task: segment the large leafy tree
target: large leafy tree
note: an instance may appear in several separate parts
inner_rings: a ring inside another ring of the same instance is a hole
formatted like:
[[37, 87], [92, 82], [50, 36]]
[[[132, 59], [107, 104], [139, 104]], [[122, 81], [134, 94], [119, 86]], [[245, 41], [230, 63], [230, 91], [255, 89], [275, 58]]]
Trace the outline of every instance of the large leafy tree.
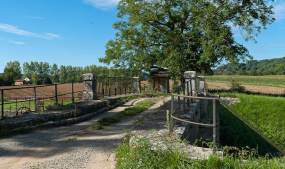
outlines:
[[254, 38], [267, 24], [271, 24], [274, 21], [272, 7], [267, 5], [267, 0], [121, 0], [118, 5], [118, 12], [117, 16], [123, 20], [114, 23], [114, 28], [118, 30], [115, 39], [108, 42], [106, 46], [106, 56], [99, 61], [109, 64], [113, 64], [116, 67], [124, 67], [129, 69], [133, 72], [138, 72], [142, 70], [148, 70], [154, 65], [167, 68], [172, 73], [172, 77], [182, 79], [183, 72], [189, 70], [193, 70], [206, 73], [211, 72], [211, 68], [224, 60], [232, 62], [238, 62], [241, 60], [250, 59], [251, 57], [248, 51], [243, 45], [236, 42], [232, 32], [232, 27], [238, 27], [246, 40], [255, 40]]
[[10, 85], [14, 83], [14, 81], [21, 78], [21, 67], [19, 62], [17, 61], [13, 61], [15, 62], [8, 62], [6, 66], [5, 67], [3, 77], [4, 80], [7, 85]]

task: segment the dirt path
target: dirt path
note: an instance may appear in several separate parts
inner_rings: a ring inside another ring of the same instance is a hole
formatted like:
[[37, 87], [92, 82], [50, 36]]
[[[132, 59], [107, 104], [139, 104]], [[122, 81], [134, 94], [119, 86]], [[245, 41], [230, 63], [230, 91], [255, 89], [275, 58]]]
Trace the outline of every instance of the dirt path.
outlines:
[[[84, 122], [73, 125], [34, 131], [28, 134], [18, 135], [0, 140], [0, 168], [10, 169], [17, 168], [91, 168], [115, 168], [115, 157], [114, 152], [126, 134], [124, 130], [133, 127], [134, 122], [140, 118], [143, 114], [126, 119], [121, 122], [98, 131], [89, 131], [83, 130], [92, 124], [94, 124], [102, 117], [111, 116], [145, 99], [139, 99], [128, 102], [123, 105]], [[159, 104], [157, 104], [149, 111], [155, 111]]]

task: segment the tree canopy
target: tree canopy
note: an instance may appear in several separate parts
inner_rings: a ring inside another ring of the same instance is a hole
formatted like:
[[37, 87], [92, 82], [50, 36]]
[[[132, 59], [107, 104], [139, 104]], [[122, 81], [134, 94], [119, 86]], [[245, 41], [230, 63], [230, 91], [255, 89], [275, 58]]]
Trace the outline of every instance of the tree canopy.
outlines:
[[3, 78], [3, 80], [6, 82], [3, 84], [7, 85], [10, 85], [14, 83], [14, 81], [21, 78], [21, 67], [19, 62], [18, 61], [10, 62], [12, 61], [8, 62], [4, 69]]
[[261, 29], [274, 22], [272, 7], [267, 5], [267, 1], [263, 0], [163, 0], [121, 0], [118, 5], [119, 11], [117, 15], [121, 20], [114, 23], [114, 27], [117, 31], [115, 40], [110, 40], [106, 46], [106, 56], [99, 61], [109, 64], [113, 64], [115, 68], [120, 67], [128, 68], [133, 72], [140, 72], [143, 70], [149, 70], [153, 65], [168, 68], [173, 78], [182, 79], [184, 71], [193, 70], [204, 73], [212, 72], [212, 68], [224, 60], [237, 63], [241, 60], [251, 59], [252, 57], [244, 46], [236, 42], [233, 35], [232, 27], [238, 27], [246, 40], [251, 40], [255, 41], [254, 37], [259, 33]]

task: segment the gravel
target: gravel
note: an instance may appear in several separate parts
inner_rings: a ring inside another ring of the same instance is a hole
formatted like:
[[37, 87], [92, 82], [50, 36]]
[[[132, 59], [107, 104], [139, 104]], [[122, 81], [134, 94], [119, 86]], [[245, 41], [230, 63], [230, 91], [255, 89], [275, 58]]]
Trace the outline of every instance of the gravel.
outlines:
[[[83, 131], [91, 125], [96, 123], [100, 117], [111, 116], [136, 103], [145, 99], [139, 99], [130, 101], [123, 105], [107, 112], [99, 115], [87, 121], [67, 126], [56, 127], [45, 129], [35, 130], [30, 133], [26, 134], [13, 136], [9, 138], [0, 139], [0, 157], [1, 159], [0, 164], [1, 168], [5, 168], [9, 169], [18, 168], [62, 168], [74, 169], [81, 168], [96, 168], [94, 161], [101, 159], [103, 165], [99, 168], [113, 168], [115, 163], [115, 159], [110, 160], [105, 158], [111, 156], [125, 136], [123, 129], [132, 127], [135, 120], [139, 117], [133, 117], [99, 131], [90, 131], [84, 134], [74, 135]], [[113, 162], [109, 164], [105, 162], [108, 160]]]

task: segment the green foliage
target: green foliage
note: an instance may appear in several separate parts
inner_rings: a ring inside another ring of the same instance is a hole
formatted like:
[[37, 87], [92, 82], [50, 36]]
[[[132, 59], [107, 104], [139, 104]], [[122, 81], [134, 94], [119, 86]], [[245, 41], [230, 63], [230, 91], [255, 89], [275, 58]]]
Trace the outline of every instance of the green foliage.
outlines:
[[[252, 60], [246, 63], [238, 63], [240, 64], [229, 63], [218, 67], [214, 72], [215, 75], [249, 75], [253, 76], [260, 75], [285, 75], [285, 57], [281, 58], [269, 59], [259, 61], [255, 60]], [[242, 67], [246, 68], [243, 70], [239, 69]]]
[[238, 62], [251, 57], [245, 47], [234, 40], [232, 29], [229, 23], [235, 27], [239, 27], [244, 34], [246, 40], [253, 39], [260, 31], [263, 28], [274, 21], [272, 7], [267, 5], [267, 1], [243, 1], [242, 6], [240, 1], [215, 1], [173, 0], [163, 2], [154, 0], [147, 1], [135, 0], [121, 0], [118, 5], [118, 12], [117, 16], [122, 20], [114, 23], [114, 27], [117, 31], [115, 40], [110, 40], [106, 46], [106, 56], [99, 61], [109, 64], [113, 64], [117, 68], [126, 68], [133, 72], [139, 72], [142, 70], [149, 70], [154, 65], [167, 68], [175, 79], [183, 79], [183, 71], [194, 70], [198, 72], [211, 73], [211, 68], [222, 61]]
[[241, 93], [245, 92], [245, 87], [240, 85], [241, 84], [237, 82], [231, 78], [230, 77], [231, 83], [230, 89], [232, 92], [236, 92]]
[[76, 109], [76, 106], [72, 105], [73, 104], [65, 105], [60, 104], [56, 104], [54, 105], [50, 105], [46, 106], [46, 109], [49, 110], [63, 110], [72, 109]]
[[[8, 100], [5, 96], [3, 100], [5, 101], [3, 102], [8, 102], [9, 100], [9, 98]], [[0, 102], [2, 102], [2, 98], [0, 96]]]
[[10, 85], [14, 84], [15, 80], [20, 79], [21, 77], [21, 70], [20, 63], [17, 61], [13, 61], [15, 62], [8, 62], [6, 66], [5, 67], [3, 75], [4, 84], [6, 85]]
[[136, 147], [131, 147], [129, 142], [123, 142], [118, 149], [116, 153], [116, 157], [118, 160], [115, 166], [120, 169], [131, 168], [137, 168], [141, 169], [148, 168], [177, 168], [181, 169], [196, 168], [209, 168], [213, 169], [228, 168], [244, 169], [245, 168], [256, 168], [256, 167], [264, 169], [271, 168], [280, 168], [284, 167], [285, 158], [275, 158], [269, 159], [265, 157], [261, 157], [257, 158], [250, 156], [244, 159], [243, 156], [231, 156], [230, 154], [226, 154], [222, 157], [215, 155], [210, 156], [209, 159], [192, 159], [188, 159], [186, 155], [181, 153], [176, 150], [166, 149], [168, 150], [163, 150], [159, 149], [155, 150], [151, 150], [151, 146], [148, 140], [139, 138], [139, 142], [140, 146]]

